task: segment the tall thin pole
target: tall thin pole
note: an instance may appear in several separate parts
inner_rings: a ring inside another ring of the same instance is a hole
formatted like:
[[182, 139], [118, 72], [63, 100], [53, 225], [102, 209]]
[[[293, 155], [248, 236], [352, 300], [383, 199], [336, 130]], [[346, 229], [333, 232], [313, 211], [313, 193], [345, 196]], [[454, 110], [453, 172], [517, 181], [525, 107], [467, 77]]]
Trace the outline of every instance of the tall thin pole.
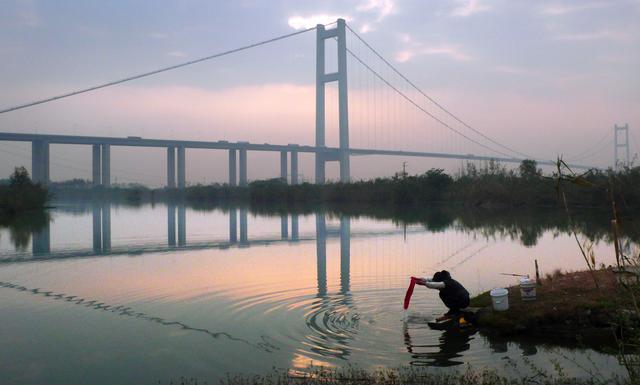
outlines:
[[618, 128], [617, 124], [615, 125], [614, 126], [614, 157], [613, 168], [615, 171], [618, 167]]

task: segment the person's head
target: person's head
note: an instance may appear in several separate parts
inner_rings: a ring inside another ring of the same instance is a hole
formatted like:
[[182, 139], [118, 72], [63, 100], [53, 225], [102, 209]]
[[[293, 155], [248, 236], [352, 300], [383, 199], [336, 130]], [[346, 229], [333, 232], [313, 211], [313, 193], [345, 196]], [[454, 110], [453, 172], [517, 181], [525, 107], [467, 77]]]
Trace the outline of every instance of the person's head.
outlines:
[[444, 270], [435, 273], [432, 280], [435, 282], [443, 282], [443, 281], [451, 278], [450, 274], [448, 271]]

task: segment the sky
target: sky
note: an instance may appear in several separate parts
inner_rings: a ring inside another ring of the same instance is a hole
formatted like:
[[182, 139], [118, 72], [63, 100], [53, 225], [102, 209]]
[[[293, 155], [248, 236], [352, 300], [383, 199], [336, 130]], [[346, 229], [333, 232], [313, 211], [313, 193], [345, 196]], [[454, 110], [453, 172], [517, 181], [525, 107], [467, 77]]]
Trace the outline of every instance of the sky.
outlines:
[[[419, 94], [367, 49], [354, 33], [347, 33], [347, 46], [353, 54], [348, 61], [350, 139], [352, 147], [483, 154], [493, 153], [466, 138], [511, 154], [472, 131], [468, 125], [510, 149], [543, 159], [554, 159], [558, 156], [605, 168], [613, 163], [612, 133], [614, 124], [629, 124], [631, 154], [638, 152], [640, 119], [640, 0], [589, 1], [441, 0], [265, 1], [69, 1], [3, 0], [0, 16], [0, 109], [5, 108], [190, 60], [344, 18], [350, 27], [426, 94], [464, 122], [465, 126]], [[315, 30], [274, 43], [155, 76], [29, 108], [0, 115], [0, 131], [180, 139], [313, 144], [315, 136]], [[165, 152], [160, 149], [113, 148], [112, 153], [112, 177], [115, 181], [162, 185], [165, 181]], [[421, 173], [433, 167], [455, 172], [463, 162], [395, 157], [353, 157], [352, 178], [357, 179], [389, 175], [401, 169], [406, 160], [409, 173]], [[51, 175], [53, 180], [90, 177], [90, 147], [53, 145], [51, 149]], [[222, 151], [188, 150], [186, 175], [189, 183], [223, 182], [227, 177], [227, 154]], [[0, 177], [5, 177], [18, 165], [30, 166], [30, 144], [0, 142]], [[249, 179], [261, 179], [279, 176], [279, 153], [249, 153]], [[327, 145], [337, 145], [337, 95], [334, 84], [327, 87]], [[301, 156], [302, 178], [313, 181], [313, 157]], [[335, 66], [335, 42], [326, 41], [328, 68]], [[355, 59], [355, 55], [396, 88], [389, 87]], [[337, 164], [328, 166], [328, 177], [337, 178]], [[436, 122], [426, 111], [451, 127]]]

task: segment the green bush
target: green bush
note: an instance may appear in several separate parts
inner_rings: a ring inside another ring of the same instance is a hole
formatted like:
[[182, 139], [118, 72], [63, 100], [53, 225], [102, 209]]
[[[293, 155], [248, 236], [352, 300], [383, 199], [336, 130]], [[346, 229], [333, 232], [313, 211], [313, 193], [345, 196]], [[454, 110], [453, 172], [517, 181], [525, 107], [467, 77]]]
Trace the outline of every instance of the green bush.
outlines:
[[47, 188], [39, 184], [34, 184], [31, 180], [27, 171], [24, 167], [17, 167], [11, 175], [9, 185], [0, 185], [0, 210], [10, 214], [31, 210], [41, 209], [45, 207], [49, 199], [49, 193]]

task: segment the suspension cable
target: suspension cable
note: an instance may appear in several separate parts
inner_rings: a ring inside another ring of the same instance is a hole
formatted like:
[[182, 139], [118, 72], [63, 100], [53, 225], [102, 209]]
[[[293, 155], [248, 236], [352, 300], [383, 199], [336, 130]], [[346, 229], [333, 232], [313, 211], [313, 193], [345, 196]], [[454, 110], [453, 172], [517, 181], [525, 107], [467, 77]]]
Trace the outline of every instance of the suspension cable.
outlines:
[[94, 86], [87, 88], [69, 92], [59, 95], [31, 102], [7, 108], [1, 109], [0, 114], [6, 113], [38, 105], [92, 91], [147, 77], [172, 70], [188, 66], [213, 59], [225, 56], [288, 38], [308, 32], [316, 29], [316, 27], [310, 28], [279, 36], [233, 49], [221, 52], [204, 57], [151, 71], [131, 76], [121, 79]]
[[592, 145], [588, 147], [584, 150], [577, 154], [567, 159], [572, 159], [574, 160], [580, 158], [582, 158], [583, 155], [588, 153], [597, 148], [599, 148], [600, 144], [610, 136], [614, 133], [610, 130], [607, 130], [603, 136]]
[[471, 126], [455, 115], [427, 94], [403, 74], [378, 52], [347, 24], [346, 27], [366, 46], [381, 60], [395, 72], [399, 76], [409, 84], [413, 88], [435, 105], [447, 114], [467, 128], [493, 143], [509, 151], [524, 157], [527, 158], [534, 159], [534, 157], [524, 153], [520, 152], [500, 143]]
[[349, 49], [347, 47], [347, 52], [357, 60], [362, 65], [374, 74], [376, 77], [417, 108], [448, 129], [470, 141], [486, 149], [509, 158], [513, 156], [492, 148], [471, 138], [453, 127], [437, 117], [424, 108], [388, 81], [356, 55]]

